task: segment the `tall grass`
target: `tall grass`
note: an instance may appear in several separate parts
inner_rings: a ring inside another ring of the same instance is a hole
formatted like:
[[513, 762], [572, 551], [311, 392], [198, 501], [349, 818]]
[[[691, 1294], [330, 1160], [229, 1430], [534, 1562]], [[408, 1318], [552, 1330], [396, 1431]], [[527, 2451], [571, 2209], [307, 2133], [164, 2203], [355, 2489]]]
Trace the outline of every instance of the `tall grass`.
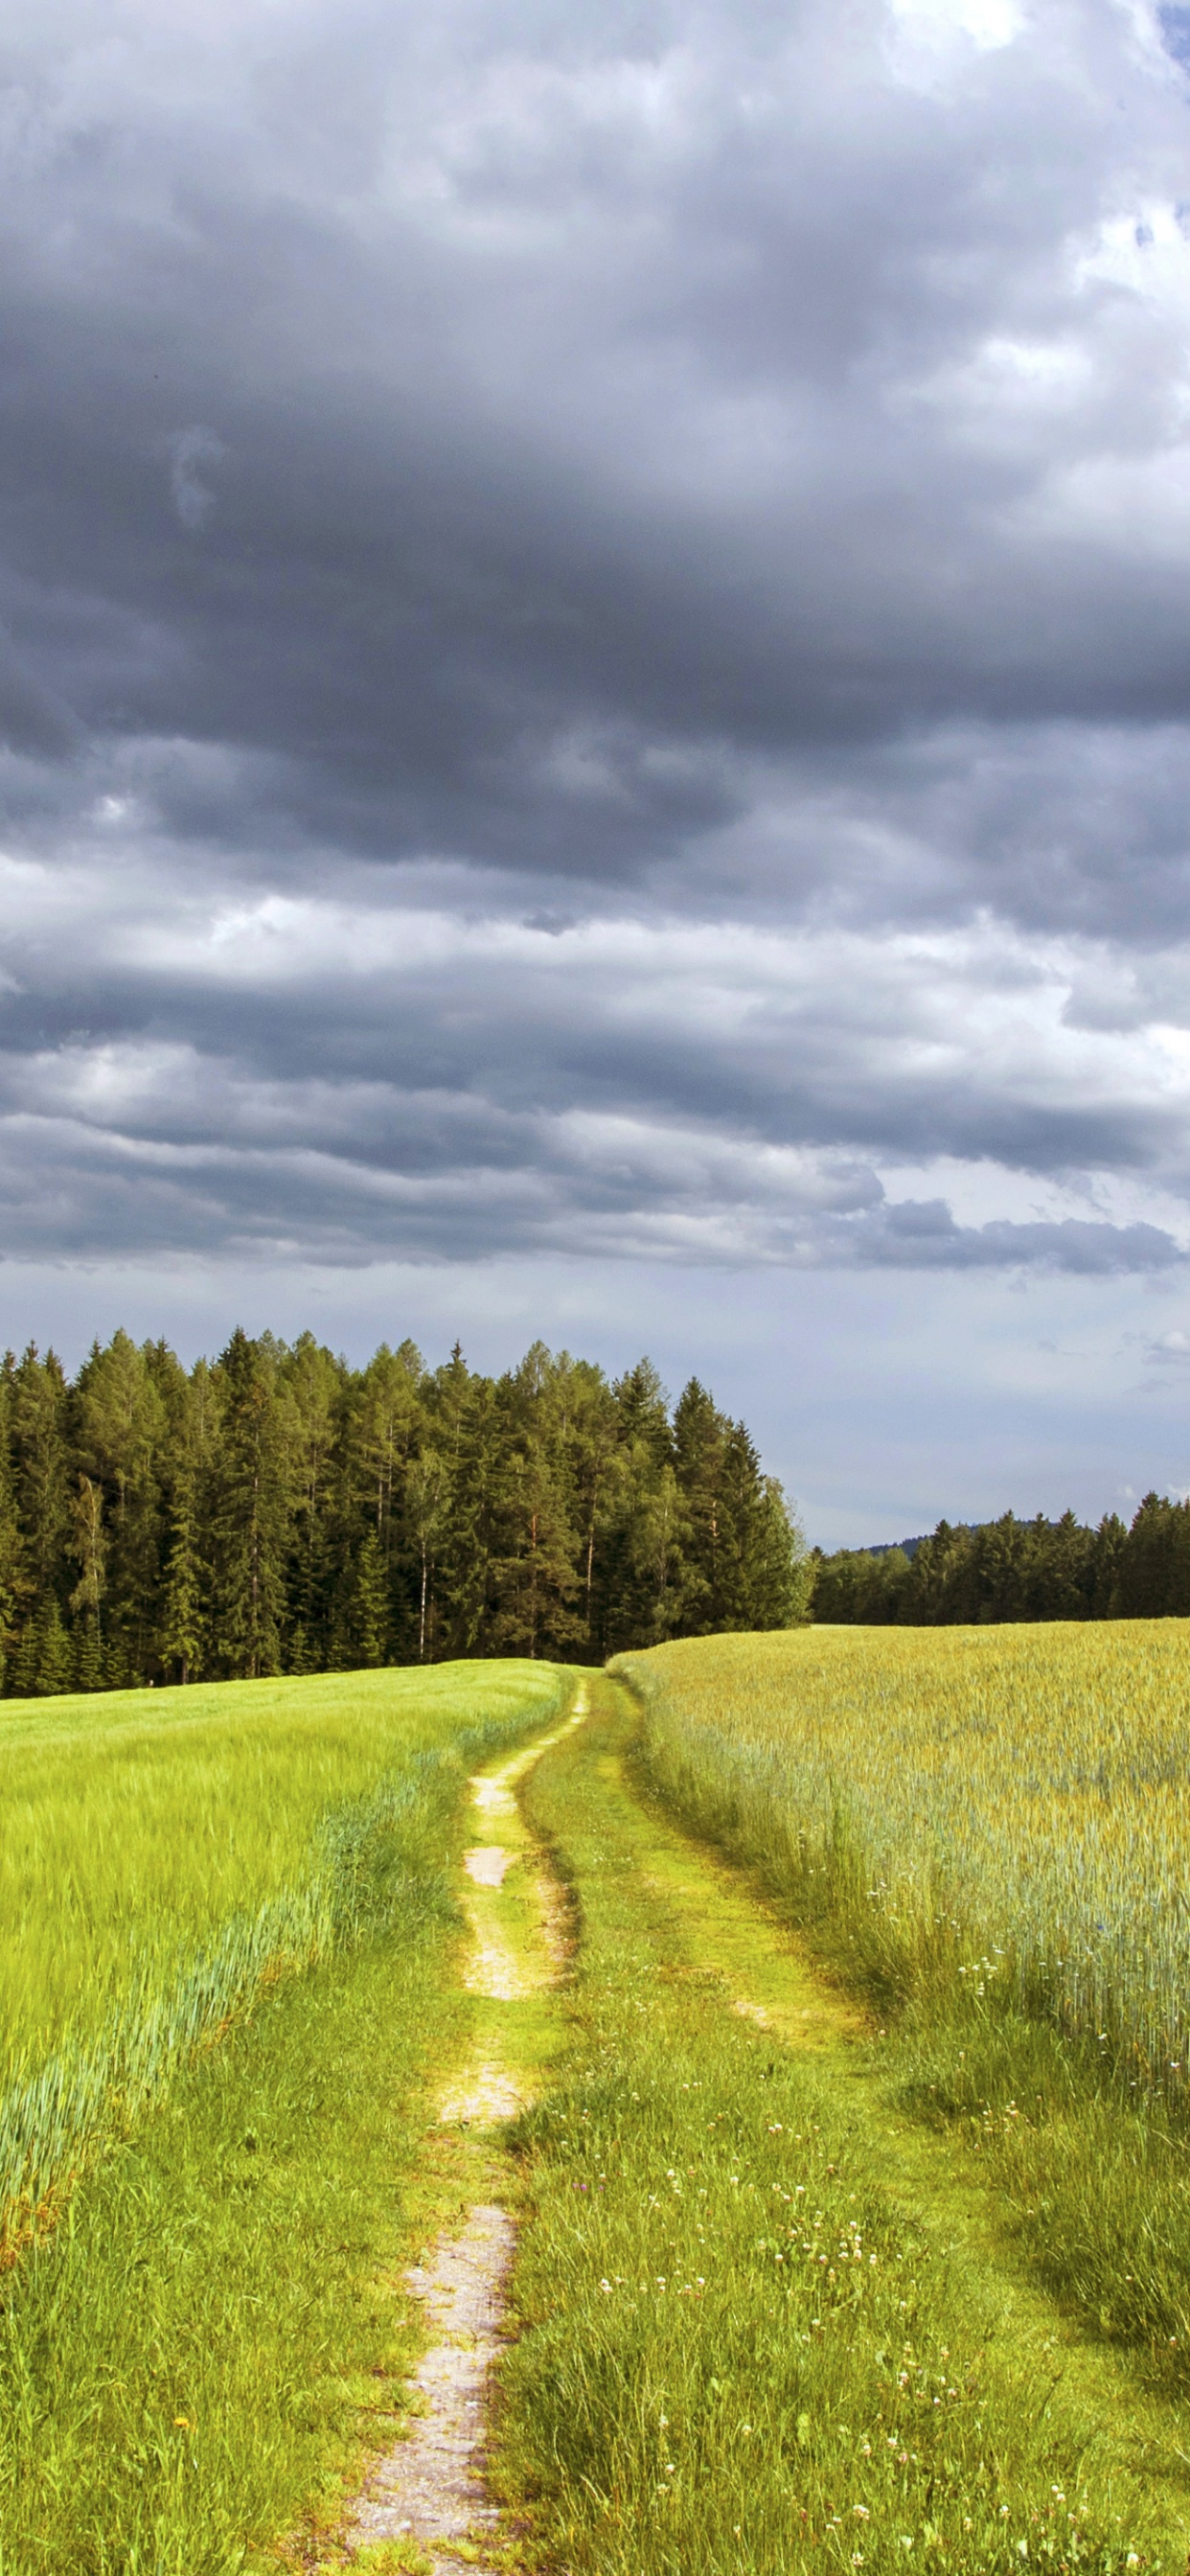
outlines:
[[220, 2034], [266, 1981], [333, 1954], [402, 1881], [407, 1914], [444, 1900], [445, 1825], [467, 1767], [550, 1717], [565, 1686], [553, 1667], [512, 1662], [56, 1701], [0, 1720], [4, 1788], [0, 1825], [0, 2266], [9, 2265], [56, 2216], [73, 2179], [107, 2137], [126, 2133], [200, 2047]]
[[842, 1981], [865, 1993], [889, 2028], [884, 2068], [901, 2101], [963, 2142], [1039, 2276], [1103, 2336], [1141, 2348], [1163, 2381], [1190, 2382], [1190, 2173], [1187, 2168], [1190, 1973], [1190, 1625], [1169, 1620], [970, 1631], [831, 1630], [681, 1643], [622, 1659], [618, 1667], [645, 1706], [644, 1759], [650, 1781], [686, 1822], [756, 1868]]
[[1107, 2054], [1135, 2085], [1183, 2097], [1190, 2045], [1190, 1624], [1169, 1620], [942, 1631], [826, 1630], [686, 1642], [619, 1659], [616, 1667], [645, 1703], [647, 1761], [657, 1785], [695, 1823], [764, 1867], [802, 1921], [815, 1926], [882, 2006], [947, 1987], [951, 2003], [1038, 2015]]
[[656, 1870], [665, 1828], [622, 1794], [614, 1763], [625, 1729], [597, 1690], [595, 1724], [546, 1758], [528, 1783], [527, 1806], [573, 1883], [583, 1930], [572, 2000], [572, 2048], [558, 2080], [523, 2124], [533, 2215], [519, 2247], [513, 2286], [523, 2330], [504, 2363], [499, 2462], [511, 2496], [529, 2519], [530, 2562], [582, 2576], [778, 2576], [810, 2566], [884, 2576], [918, 2562], [985, 2576], [1023, 2566], [1119, 2572], [1160, 2562], [1170, 2502], [1124, 2486], [1092, 2444], [1080, 2413], [1055, 2414], [1050, 2355], [1020, 2354], [998, 2328], [994, 2297], [974, 2300], [941, 2248], [901, 2206], [894, 2163], [855, 2121], [847, 2084], [745, 2025], [687, 1947]]
[[[467, 2041], [466, 1999], [456, 1991], [454, 1926], [431, 1916], [395, 1873], [349, 1949], [267, 1989], [213, 2049], [202, 2051], [96, 2167], [58, 2226], [7, 2274], [0, 2303], [0, 2563], [6, 2576], [237, 2576], [247, 2569], [313, 2565], [312, 2524], [334, 2519], [340, 2479], [355, 2483], [359, 2440], [391, 2441], [411, 2352], [401, 2273], [444, 2213], [425, 2206], [426, 2088]], [[438, 2153], [431, 2182], [450, 2190]]]

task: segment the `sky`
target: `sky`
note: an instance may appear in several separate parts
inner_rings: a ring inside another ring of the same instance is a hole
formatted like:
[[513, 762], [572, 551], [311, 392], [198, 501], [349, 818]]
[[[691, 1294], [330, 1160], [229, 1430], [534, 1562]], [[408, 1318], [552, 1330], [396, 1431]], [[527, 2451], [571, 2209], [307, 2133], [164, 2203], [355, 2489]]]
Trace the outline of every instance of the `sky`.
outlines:
[[620, 1370], [648, 1349], [675, 1392], [693, 1370], [747, 1423], [822, 1545], [874, 1541], [1000, 1511], [1121, 1510], [1190, 1481], [1190, 9], [1130, 0], [220, 0], [9, 0], [0, 24], [0, 1342], [53, 1341], [70, 1365], [117, 1325], [211, 1352], [234, 1327], [313, 1330], [358, 1360], [383, 1336], [502, 1369], [538, 1335]]

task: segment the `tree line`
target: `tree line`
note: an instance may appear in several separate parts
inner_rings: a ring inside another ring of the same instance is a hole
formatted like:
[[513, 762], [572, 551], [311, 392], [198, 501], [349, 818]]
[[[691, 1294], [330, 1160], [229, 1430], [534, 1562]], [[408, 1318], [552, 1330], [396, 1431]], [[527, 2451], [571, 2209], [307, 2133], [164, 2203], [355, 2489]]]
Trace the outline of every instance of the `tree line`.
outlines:
[[1093, 1528], [1080, 1524], [1070, 1510], [1054, 1523], [1041, 1516], [1023, 1522], [1010, 1513], [984, 1525], [953, 1527], [945, 1520], [913, 1550], [813, 1552], [813, 1616], [818, 1622], [929, 1625], [1152, 1616], [1190, 1616], [1190, 1504], [1149, 1493], [1128, 1525], [1112, 1513]]
[[778, 1627], [804, 1615], [810, 1579], [803, 1543], [776, 1482], [762, 1473], [752, 1437], [692, 1378], [673, 1410], [647, 1358], [611, 1383], [599, 1367], [535, 1344], [518, 1367], [497, 1379], [469, 1370], [460, 1349], [433, 1371], [408, 1340], [354, 1369], [307, 1333], [293, 1343], [236, 1331], [218, 1360], [186, 1368], [163, 1340], [138, 1346], [123, 1331], [92, 1351], [72, 1382], [53, 1351], [6, 1355], [0, 1373], [0, 1689], [8, 1696], [346, 1669], [463, 1656], [520, 1655], [595, 1662], [629, 1646], [721, 1630]]

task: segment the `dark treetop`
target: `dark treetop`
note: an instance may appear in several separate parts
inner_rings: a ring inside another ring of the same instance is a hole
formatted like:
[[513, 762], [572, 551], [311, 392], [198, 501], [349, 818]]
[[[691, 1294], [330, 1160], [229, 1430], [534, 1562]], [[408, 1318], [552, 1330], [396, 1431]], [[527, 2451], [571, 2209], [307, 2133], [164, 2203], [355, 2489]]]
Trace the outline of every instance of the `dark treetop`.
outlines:
[[954, 1624], [1140, 1616], [1190, 1616], [1190, 1505], [1149, 1493], [1141, 1503], [1129, 1528], [1117, 1515], [1106, 1515], [1095, 1530], [1080, 1524], [1069, 1511], [1054, 1523], [1040, 1516], [1025, 1522], [1008, 1513], [984, 1525], [953, 1527], [943, 1519], [932, 1536], [912, 1542], [912, 1556], [902, 1547], [814, 1555], [813, 1612], [819, 1622], [868, 1624]]
[[783, 1625], [804, 1614], [810, 1578], [801, 1539], [743, 1424], [727, 1418], [693, 1379], [673, 1410], [647, 1359], [611, 1384], [599, 1368], [535, 1344], [518, 1368], [495, 1380], [469, 1371], [460, 1351], [432, 1372], [409, 1341], [354, 1370], [306, 1333], [293, 1345], [236, 1331], [219, 1360], [186, 1370], [164, 1342], [137, 1347], [124, 1332], [92, 1352], [72, 1384], [53, 1353], [7, 1354], [0, 1377], [0, 1634], [6, 1695], [342, 1669], [451, 1657], [524, 1654], [583, 1661], [674, 1636]]

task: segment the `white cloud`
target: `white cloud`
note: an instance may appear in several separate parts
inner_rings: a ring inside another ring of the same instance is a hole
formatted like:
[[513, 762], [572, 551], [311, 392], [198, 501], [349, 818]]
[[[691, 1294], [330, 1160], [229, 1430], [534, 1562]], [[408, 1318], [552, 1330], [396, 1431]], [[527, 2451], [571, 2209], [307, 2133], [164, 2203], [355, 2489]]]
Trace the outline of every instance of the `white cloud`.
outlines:
[[205, 470], [220, 463], [227, 453], [224, 443], [214, 432], [198, 424], [178, 432], [171, 441], [171, 490], [178, 517], [189, 532], [198, 533], [206, 524], [215, 505], [215, 493], [204, 479]]
[[1029, 13], [1021, 0], [887, 0], [891, 27], [888, 56], [895, 77], [912, 87], [932, 91], [961, 76], [972, 56], [994, 54], [1017, 42], [1029, 24]]

